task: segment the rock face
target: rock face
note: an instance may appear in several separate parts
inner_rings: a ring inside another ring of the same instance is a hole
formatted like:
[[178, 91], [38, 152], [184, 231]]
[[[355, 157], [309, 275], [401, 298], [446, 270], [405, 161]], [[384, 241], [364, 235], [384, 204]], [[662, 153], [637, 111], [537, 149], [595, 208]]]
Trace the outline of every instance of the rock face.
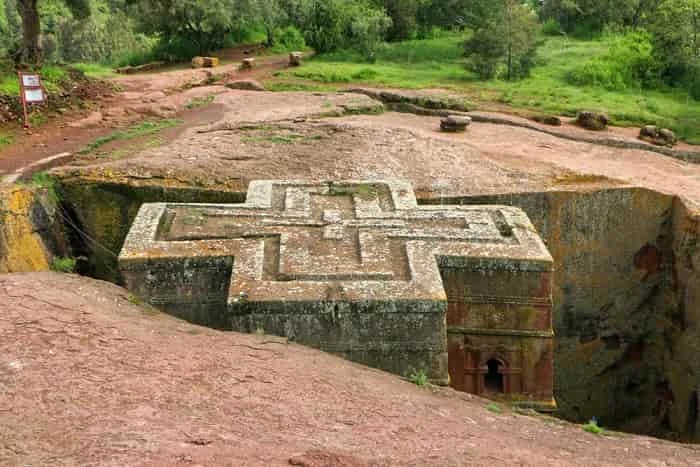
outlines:
[[677, 141], [677, 138], [674, 132], [668, 129], [659, 128], [653, 125], [649, 125], [641, 128], [640, 130], [639, 139], [660, 146], [667, 146], [671, 147], [675, 145]]
[[468, 126], [470, 126], [472, 121], [471, 117], [465, 116], [450, 115], [446, 117], [441, 120], [441, 130], [445, 132], [464, 132]]
[[547, 410], [554, 408], [552, 388], [553, 333], [551, 327], [551, 257], [522, 210], [503, 207], [418, 206], [411, 185], [403, 182], [252, 182], [245, 205], [185, 205], [147, 204], [142, 207], [125, 242], [119, 261], [128, 289], [156, 307], [189, 321], [217, 328], [277, 335], [404, 376], [422, 369], [433, 382], [448, 384], [462, 391], [511, 399], [520, 404]]
[[584, 128], [595, 131], [600, 131], [605, 130], [610, 122], [609, 117], [603, 113], [587, 111], [583, 111], [578, 114], [576, 122], [578, 125]]
[[229, 82], [225, 84], [226, 87], [232, 89], [244, 90], [255, 91], [266, 91], [265, 87], [259, 82], [251, 79], [245, 80], [237, 80]]
[[53, 254], [64, 254], [67, 247], [61, 240], [64, 236], [61, 223], [57, 218], [55, 200], [45, 193], [41, 193], [22, 186], [0, 186], [0, 273], [15, 272], [48, 271]]

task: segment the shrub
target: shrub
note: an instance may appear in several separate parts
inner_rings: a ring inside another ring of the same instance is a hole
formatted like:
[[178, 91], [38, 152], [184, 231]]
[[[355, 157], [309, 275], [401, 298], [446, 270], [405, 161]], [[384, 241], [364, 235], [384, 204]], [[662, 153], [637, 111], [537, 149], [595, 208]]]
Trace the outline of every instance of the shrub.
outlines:
[[415, 384], [420, 387], [425, 387], [428, 383], [428, 377], [426, 373], [426, 372], [422, 369], [412, 373], [409, 378], [411, 382]]
[[382, 10], [371, 7], [363, 2], [344, 0], [312, 0], [304, 14], [304, 18], [300, 26], [305, 32], [305, 42], [319, 53], [331, 52], [341, 49], [354, 49], [359, 51], [367, 57], [371, 57], [392, 22]]
[[278, 49], [281, 51], [287, 51], [304, 50], [307, 46], [303, 34], [298, 29], [293, 26], [289, 26], [275, 31], [275, 45], [274, 49]]
[[593, 419], [583, 426], [584, 431], [585, 431], [589, 433], [597, 435], [601, 435], [605, 434], [605, 430], [599, 426], [597, 420]]
[[55, 272], [66, 273], [74, 273], [76, 265], [76, 261], [74, 258], [54, 257], [51, 266], [51, 270]]
[[586, 85], [603, 87], [609, 90], [623, 90], [627, 88], [637, 88], [652, 85], [655, 80], [657, 66], [653, 56], [653, 48], [650, 35], [644, 31], [634, 31], [624, 35], [613, 37], [607, 53], [600, 57], [594, 58], [574, 68], [568, 72], [566, 78], [569, 83], [581, 86]]
[[495, 403], [489, 403], [486, 407], [487, 410], [493, 413], [498, 414], [502, 414], [503, 410], [501, 406]]
[[563, 34], [563, 32], [560, 23], [555, 19], [551, 18], [551, 19], [546, 20], [542, 26], [542, 33], [549, 36], [558, 36]]

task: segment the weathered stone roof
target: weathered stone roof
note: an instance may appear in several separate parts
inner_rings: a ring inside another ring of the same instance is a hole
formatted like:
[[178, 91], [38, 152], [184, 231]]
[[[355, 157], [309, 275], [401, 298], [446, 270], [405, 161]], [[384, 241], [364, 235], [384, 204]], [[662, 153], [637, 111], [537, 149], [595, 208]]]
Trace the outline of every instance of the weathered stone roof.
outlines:
[[399, 181], [347, 181], [339, 182], [257, 181], [250, 184], [246, 203], [225, 205], [159, 203], [143, 205], [120, 254], [120, 265], [169, 258], [234, 257], [228, 300], [273, 301], [308, 301], [333, 299], [346, 301], [389, 300], [446, 300], [439, 268], [460, 267], [467, 263], [486, 272], [492, 268], [532, 271], [551, 271], [552, 258], [524, 212], [509, 206], [418, 206], [411, 183]]

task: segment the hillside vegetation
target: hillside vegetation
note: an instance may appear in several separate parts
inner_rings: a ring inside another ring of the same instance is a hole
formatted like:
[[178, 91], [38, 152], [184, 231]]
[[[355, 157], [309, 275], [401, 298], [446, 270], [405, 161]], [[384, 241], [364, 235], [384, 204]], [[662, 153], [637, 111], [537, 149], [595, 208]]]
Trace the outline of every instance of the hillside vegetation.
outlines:
[[175, 0], [168, 2], [147, 0], [0, 0], [0, 96], [17, 96], [15, 67], [41, 69], [50, 92], [68, 64], [92, 77], [109, 77], [116, 66], [136, 65], [152, 61], [187, 62], [194, 56], [252, 41], [265, 44], [269, 54], [312, 48], [318, 56], [300, 69], [285, 71], [272, 84], [272, 89], [335, 88], [350, 83], [412, 88], [442, 87], [465, 93], [474, 103], [494, 103], [532, 111], [572, 115], [584, 109], [608, 111], [614, 123], [621, 125], [653, 124], [671, 128], [690, 143], [700, 142], [700, 0], [459, 0]]
[[602, 83], [590, 76], [590, 69], [600, 63], [606, 66], [612, 50], [619, 49], [619, 44], [627, 42], [624, 35], [608, 35], [590, 40], [562, 36], [554, 37], [542, 36], [530, 75], [522, 80], [514, 81], [495, 79], [483, 81], [466, 68], [462, 45], [469, 33], [445, 34], [439, 38], [383, 44], [377, 51], [374, 61], [370, 64], [355, 52], [337, 52], [318, 56], [302, 68], [278, 73], [276, 84], [280, 89], [308, 88], [310, 83], [333, 84], [332, 88], [344, 88], [350, 83], [414, 89], [441, 87], [465, 93], [475, 104], [492, 102], [506, 104], [533, 111], [574, 116], [583, 108], [608, 112], [616, 125], [633, 126], [652, 124], [672, 128], [683, 138], [700, 145], [700, 102], [689, 96], [687, 90], [659, 84], [656, 88], [645, 88], [641, 83], [619, 84]]

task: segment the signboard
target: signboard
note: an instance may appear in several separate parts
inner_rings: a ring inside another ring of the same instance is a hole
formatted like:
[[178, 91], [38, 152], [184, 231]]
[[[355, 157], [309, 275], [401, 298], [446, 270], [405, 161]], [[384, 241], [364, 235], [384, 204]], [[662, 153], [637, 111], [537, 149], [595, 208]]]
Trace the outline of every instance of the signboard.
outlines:
[[27, 74], [23, 74], [22, 77], [22, 86], [26, 88], [39, 87], [41, 86], [40, 77], [37, 75]]
[[20, 91], [24, 112], [25, 128], [29, 127], [28, 115], [27, 108], [29, 104], [36, 103], [42, 103], [46, 101], [46, 95], [43, 88], [39, 74], [35, 73], [30, 73], [18, 72]]

